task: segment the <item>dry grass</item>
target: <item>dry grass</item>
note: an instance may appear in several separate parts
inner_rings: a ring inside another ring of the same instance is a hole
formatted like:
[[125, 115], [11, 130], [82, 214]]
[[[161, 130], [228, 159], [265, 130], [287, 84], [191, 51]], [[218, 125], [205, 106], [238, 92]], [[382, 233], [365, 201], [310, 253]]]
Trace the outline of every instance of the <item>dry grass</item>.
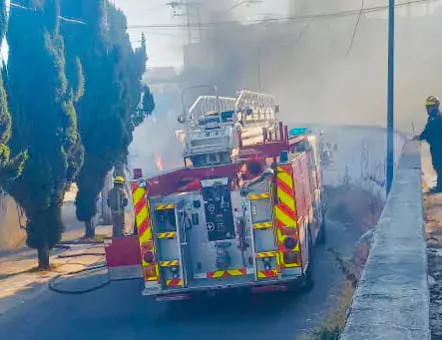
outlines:
[[372, 196], [369, 192], [359, 188], [351, 186], [339, 186], [341, 187], [334, 188], [328, 187], [326, 191], [327, 213], [327, 218], [333, 220], [348, 224], [355, 228], [365, 231], [373, 227], [377, 222], [383, 209], [384, 203], [380, 198]]
[[352, 303], [354, 293], [366, 262], [369, 255], [373, 235], [372, 228], [377, 222], [381, 214], [383, 207], [383, 202], [360, 189], [346, 186], [348, 187], [330, 188], [327, 194], [327, 198], [330, 203], [328, 207], [328, 218], [340, 221], [360, 230], [364, 233], [355, 247], [352, 255], [347, 259], [333, 249], [329, 249], [330, 255], [335, 257], [336, 263], [344, 275], [337, 298], [323, 320], [320, 328], [306, 334], [301, 338], [307, 340], [338, 340], [345, 326], [349, 309]]
[[339, 254], [330, 249], [330, 253], [334, 255], [338, 266], [344, 274], [344, 278], [341, 285], [337, 299], [332, 308], [327, 314], [320, 328], [312, 332], [307, 339], [324, 340], [338, 340], [340, 335], [344, 328], [347, 320], [348, 312], [353, 300], [353, 296], [358, 282], [369, 254], [371, 241], [369, 237], [365, 238], [363, 237], [356, 247], [351, 259], [347, 261]]
[[105, 238], [107, 238], [109, 237], [105, 234], [96, 234], [93, 240], [95, 242], [99, 243], [103, 242]]
[[428, 271], [433, 283], [429, 285], [430, 299], [430, 327], [433, 339], [438, 339], [442, 338], [442, 324], [440, 314], [441, 309], [442, 311], [442, 286], [441, 282], [442, 274], [442, 258], [441, 254], [442, 244], [442, 194], [428, 195], [427, 193], [424, 197], [424, 214], [428, 252]]
[[306, 336], [305, 339], [318, 340], [339, 340], [340, 334], [345, 326], [346, 321], [349, 308], [351, 305], [354, 293], [355, 290], [351, 281], [345, 280], [342, 284], [339, 295], [334, 308], [333, 311], [328, 314], [322, 323], [321, 328]]

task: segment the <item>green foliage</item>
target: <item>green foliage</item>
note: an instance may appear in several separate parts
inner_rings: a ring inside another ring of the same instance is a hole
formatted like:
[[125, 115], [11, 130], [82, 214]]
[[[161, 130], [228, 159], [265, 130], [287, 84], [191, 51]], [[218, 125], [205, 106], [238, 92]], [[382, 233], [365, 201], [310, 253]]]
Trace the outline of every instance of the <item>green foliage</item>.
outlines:
[[7, 86], [11, 110], [13, 131], [11, 142], [13, 150], [27, 149], [29, 156], [21, 176], [10, 185], [10, 192], [25, 210], [28, 217], [27, 230], [28, 234], [27, 245], [40, 250], [44, 248], [52, 248], [60, 240], [63, 227], [61, 216], [61, 207], [66, 186], [75, 176], [81, 165], [83, 156], [80, 138], [77, 129], [77, 117], [73, 102], [72, 90], [66, 77], [66, 65], [64, 53], [64, 42], [59, 30], [59, 0], [15, 0], [20, 5], [36, 9], [28, 12], [16, 7], [11, 7], [7, 37], [9, 45], [8, 72]]
[[154, 98], [150, 90], [149, 86], [145, 85], [144, 84], [142, 96], [141, 105], [135, 109], [133, 111], [131, 115], [131, 121], [134, 128], [141, 124], [147, 116], [151, 115], [155, 108], [155, 103]]
[[[62, 30], [65, 37], [67, 59], [71, 64], [73, 60], [79, 60], [84, 76], [84, 94], [76, 104], [79, 121], [79, 129], [85, 149], [85, 161], [77, 180], [79, 190], [76, 201], [78, 219], [87, 222], [96, 214], [96, 199], [104, 184], [105, 176], [116, 163], [125, 161], [135, 123], [132, 119], [141, 101], [142, 88], [141, 77], [145, 71], [147, 58], [145, 41], [139, 49], [133, 50], [126, 30], [127, 24], [125, 14], [104, 0], [62, 0], [63, 15], [73, 18], [82, 18], [88, 25], [72, 27], [67, 26]], [[142, 119], [137, 117], [136, 123]]]
[[7, 19], [6, 4], [6, 0], [0, 0], [0, 36], [3, 42], [3, 39], [6, 32], [7, 26]]
[[[11, 118], [8, 107], [7, 100], [7, 96], [4, 87], [2, 74], [0, 74], [0, 186], [5, 187], [19, 176], [23, 168], [24, 162], [27, 156], [27, 153], [19, 153], [16, 157], [12, 158], [10, 149], [7, 145], [11, 137]], [[0, 41], [3, 41], [7, 26], [7, 17], [5, 0], [0, 0]]]

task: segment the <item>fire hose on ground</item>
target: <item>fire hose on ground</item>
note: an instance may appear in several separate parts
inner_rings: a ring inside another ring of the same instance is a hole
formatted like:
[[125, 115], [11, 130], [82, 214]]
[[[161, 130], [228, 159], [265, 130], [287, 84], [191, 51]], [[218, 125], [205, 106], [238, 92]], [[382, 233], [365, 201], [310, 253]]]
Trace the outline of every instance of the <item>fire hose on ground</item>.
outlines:
[[104, 263], [99, 265], [91, 266], [77, 271], [61, 274], [54, 277], [49, 280], [48, 285], [49, 289], [54, 292], [62, 294], [75, 295], [83, 294], [95, 291], [104, 287], [111, 283], [110, 279], [108, 279], [104, 282], [100, 284], [86, 289], [78, 290], [70, 290], [57, 288], [57, 282], [61, 279], [65, 278], [66, 276], [70, 276], [79, 274], [91, 271], [105, 268], [106, 266]]
[[[48, 285], [49, 290], [60, 294], [75, 295], [83, 294], [95, 291], [104, 287], [111, 283], [109, 278], [104, 282], [92, 287], [86, 289], [76, 290], [61, 289], [57, 287], [58, 284], [65, 280], [69, 277], [74, 276], [78, 277], [79, 273], [80, 274], [86, 273], [101, 269], [106, 268], [105, 262], [100, 264], [88, 266], [80, 270], [64, 273], [55, 276], [49, 280]], [[65, 255], [58, 255], [57, 258], [72, 258], [86, 256], [101, 256], [105, 255], [104, 253], [94, 252], [88, 252], [84, 253]], [[64, 245], [58, 245], [59, 248], [71, 249], [71, 247]], [[98, 245], [100, 243], [94, 243]], [[83, 243], [86, 244], [91, 244], [89, 243]]]

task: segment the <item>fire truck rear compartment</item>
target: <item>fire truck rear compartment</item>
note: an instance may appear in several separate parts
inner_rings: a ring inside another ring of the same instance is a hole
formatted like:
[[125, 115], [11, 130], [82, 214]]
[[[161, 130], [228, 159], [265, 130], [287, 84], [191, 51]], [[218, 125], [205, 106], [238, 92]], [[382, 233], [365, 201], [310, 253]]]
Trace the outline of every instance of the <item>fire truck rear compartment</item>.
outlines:
[[[263, 199], [250, 199], [239, 191], [229, 191], [227, 178], [202, 181], [202, 190], [198, 192], [189, 192], [168, 196], [166, 201], [162, 198], [152, 200], [152, 205], [162, 209], [154, 209], [154, 232], [157, 236], [157, 254], [160, 265], [160, 275], [162, 283], [162, 291], [145, 291], [144, 295], [161, 295], [188, 291], [215, 290], [278, 284], [281, 280], [289, 282], [303, 276], [299, 268], [291, 269], [288, 278], [282, 272], [279, 276], [259, 277], [259, 273], [268, 273], [277, 268], [276, 248], [272, 223], [272, 210], [269, 193], [259, 194], [265, 187], [259, 186], [248, 194], [255, 198], [263, 195]], [[179, 278], [183, 280], [182, 286], [172, 287], [166, 283]], [[159, 237], [167, 234], [172, 233], [167, 237]], [[174, 232], [177, 237], [171, 237]], [[163, 210], [167, 206], [170, 210]]]
[[[256, 282], [254, 266], [263, 270], [269, 265], [276, 267], [276, 259], [271, 255], [265, 262], [261, 259], [255, 259], [252, 247], [252, 230], [250, 221], [237, 222], [244, 218], [244, 209], [248, 209], [247, 200], [237, 191], [230, 191], [226, 179], [213, 180], [203, 181], [201, 192], [191, 192], [168, 196], [167, 202], [153, 199], [152, 204], [156, 206], [174, 206], [176, 209], [154, 211], [154, 230], [157, 237], [157, 249], [160, 266], [160, 276], [163, 282], [179, 277], [184, 279], [184, 285], [178, 289], [225, 286], [231, 284], [243, 284]], [[257, 201], [251, 205], [255, 221], [267, 222], [271, 221], [271, 210], [268, 203]], [[275, 248], [272, 228], [260, 231], [262, 237], [256, 238], [259, 244], [254, 246], [260, 249], [271, 250]], [[177, 238], [159, 238], [158, 236], [176, 230]], [[179, 271], [175, 266], [179, 261]]]

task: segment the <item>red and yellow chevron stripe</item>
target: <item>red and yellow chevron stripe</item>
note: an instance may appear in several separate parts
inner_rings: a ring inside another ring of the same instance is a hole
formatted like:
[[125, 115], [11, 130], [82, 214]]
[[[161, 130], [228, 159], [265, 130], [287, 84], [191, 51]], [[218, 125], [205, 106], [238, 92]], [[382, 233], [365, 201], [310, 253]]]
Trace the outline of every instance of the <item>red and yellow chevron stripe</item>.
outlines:
[[270, 198], [270, 194], [268, 193], [257, 193], [255, 194], [250, 194], [247, 196], [249, 200], [259, 200], [268, 199]]
[[157, 234], [157, 238], [160, 239], [172, 239], [176, 237], [176, 232], [163, 232], [165, 233], [161, 233]]
[[160, 266], [163, 267], [168, 267], [177, 266], [179, 265], [179, 261], [177, 260], [170, 260], [168, 261], [161, 261]]
[[271, 222], [263, 222], [259, 223], [255, 223], [253, 226], [255, 230], [269, 229], [273, 227], [273, 223]]
[[210, 272], [207, 273], [207, 278], [211, 279], [212, 278], [224, 278], [238, 276], [242, 276], [247, 274], [247, 272], [245, 268], [240, 268], [242, 269], [237, 269], [221, 270]]
[[275, 217], [278, 225], [285, 226], [290, 226], [297, 227], [296, 218], [296, 211], [294, 195], [294, 184], [290, 165], [283, 165], [277, 167], [277, 181], [276, 179], [277, 189], [276, 187], [278, 203], [275, 207]]
[[[136, 224], [138, 231], [138, 235], [141, 252], [143, 253], [147, 245], [151, 246], [153, 252], [156, 253], [152, 235], [152, 230], [150, 221], [149, 204], [146, 195], [146, 189], [138, 185], [138, 182], [132, 182], [131, 185], [133, 202], [134, 206]], [[158, 264], [150, 264], [145, 262], [142, 257], [143, 274], [144, 272], [145, 281], [159, 281], [159, 269]]]
[[174, 279], [170, 279], [166, 280], [166, 286], [170, 288], [181, 287], [183, 286], [183, 280], [178, 278]]
[[174, 209], [175, 205], [173, 204], [158, 204], [157, 206], [156, 204], [155, 210], [167, 210]]
[[275, 257], [276, 255], [276, 251], [271, 251], [267, 252], [260, 252], [255, 254], [257, 258], [264, 258]]
[[[274, 207], [274, 216], [276, 224], [276, 235], [278, 248], [279, 250], [277, 258], [278, 265], [283, 268], [296, 267], [300, 265], [299, 263], [285, 263], [283, 253], [285, 249], [284, 242], [285, 239], [290, 236], [298, 240], [298, 229], [296, 211], [296, 207], [294, 195], [294, 184], [291, 164], [281, 165], [277, 166], [276, 193], [277, 201]], [[299, 252], [299, 241], [296, 246], [292, 251]]]
[[270, 278], [277, 277], [279, 273], [280, 272], [276, 269], [270, 269], [272, 270], [258, 271], [258, 277], [259, 279]]

